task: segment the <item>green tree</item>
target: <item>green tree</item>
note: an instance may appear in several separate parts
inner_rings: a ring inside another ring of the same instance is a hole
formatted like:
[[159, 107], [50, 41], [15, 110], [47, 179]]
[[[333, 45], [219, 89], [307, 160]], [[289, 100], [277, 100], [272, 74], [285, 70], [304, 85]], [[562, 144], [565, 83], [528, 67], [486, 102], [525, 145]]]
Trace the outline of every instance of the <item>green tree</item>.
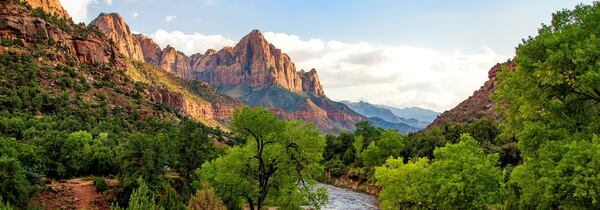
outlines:
[[151, 186], [156, 186], [164, 180], [164, 173], [169, 160], [170, 152], [167, 144], [167, 138], [164, 134], [160, 134], [156, 137], [141, 133], [136, 133], [125, 143], [124, 147], [120, 153], [121, 166], [120, 177], [126, 187], [135, 185], [139, 177], [150, 183]]
[[209, 138], [202, 124], [189, 120], [185, 120], [180, 123], [180, 127], [177, 135], [176, 156], [176, 170], [187, 180], [191, 180], [191, 176], [193, 176], [196, 169], [201, 166], [202, 163], [215, 158], [216, 154], [212, 141]]
[[503, 195], [501, 189], [503, 179], [502, 172], [498, 166], [498, 154], [486, 155], [481, 147], [477, 146], [477, 142], [467, 134], [463, 134], [458, 144], [449, 144], [434, 151], [435, 158], [430, 165], [425, 157], [405, 164], [402, 158], [388, 160], [384, 166], [376, 168], [375, 176], [377, 180], [377, 185], [382, 187], [380, 198], [384, 209], [412, 208], [455, 209], [483, 209], [499, 202]]
[[392, 129], [382, 132], [380, 139], [374, 141], [362, 152], [360, 156], [363, 161], [367, 167], [371, 167], [378, 166], [382, 165], [388, 157], [393, 157], [397, 158], [402, 156], [402, 152], [405, 146], [404, 141], [405, 141], [404, 136], [399, 133], [395, 130]]
[[572, 10], [563, 10], [553, 14], [551, 24], [541, 26], [536, 37], [531, 37], [518, 46], [514, 71], [505, 71], [501, 74], [499, 86], [495, 96], [498, 101], [499, 108], [506, 117], [506, 121], [502, 125], [502, 135], [518, 138], [518, 147], [523, 157], [523, 164], [515, 167], [510, 177], [508, 187], [512, 199], [507, 200], [507, 208], [537, 209], [559, 208], [572, 209], [600, 209], [598, 198], [600, 190], [598, 163], [599, 150], [591, 148], [598, 148], [597, 134], [600, 128], [600, 64], [600, 4], [596, 2], [592, 5], [580, 5]]
[[0, 157], [0, 197], [5, 198], [7, 202], [20, 207], [24, 207], [27, 205], [30, 198], [33, 194], [35, 190], [34, 186], [26, 180], [26, 172], [21, 166], [20, 162], [15, 158], [10, 158], [4, 155]]
[[324, 139], [313, 125], [308, 125], [298, 122], [285, 122], [277, 119], [269, 110], [262, 108], [253, 108], [243, 107], [235, 111], [231, 127], [235, 134], [248, 140], [246, 145], [233, 147], [223, 156], [209, 163], [205, 163], [199, 172], [202, 179], [210, 183], [227, 204], [229, 208], [240, 208], [240, 202], [245, 201], [251, 209], [263, 209], [266, 203], [292, 209], [298, 209], [306, 199], [299, 187], [309, 186], [312, 175], [320, 173], [322, 169], [319, 163], [322, 158], [322, 153], [325, 146]]

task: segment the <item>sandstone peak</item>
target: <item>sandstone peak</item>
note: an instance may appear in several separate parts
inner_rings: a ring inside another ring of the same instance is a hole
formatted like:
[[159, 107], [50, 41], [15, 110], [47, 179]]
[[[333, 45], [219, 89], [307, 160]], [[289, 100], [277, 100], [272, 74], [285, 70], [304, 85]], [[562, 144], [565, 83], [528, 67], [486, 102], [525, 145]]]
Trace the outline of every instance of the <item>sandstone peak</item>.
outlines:
[[22, 0], [22, 2], [24, 2], [28, 4], [33, 8], [40, 8], [47, 13], [64, 18], [69, 19], [71, 18], [68, 13], [62, 6], [59, 0]]
[[101, 13], [96, 19], [91, 22], [91, 24], [97, 26], [100, 31], [109, 39], [113, 40], [119, 51], [122, 54], [126, 57], [136, 60], [143, 61], [144, 57], [141, 47], [138, 41], [136, 40], [131, 32], [129, 27], [121, 16], [117, 13]]
[[313, 95], [319, 97], [325, 96], [324, 91], [317, 73], [316, 68], [315, 70], [314, 68], [307, 72], [301, 71], [301, 75], [303, 91], [305, 92]]

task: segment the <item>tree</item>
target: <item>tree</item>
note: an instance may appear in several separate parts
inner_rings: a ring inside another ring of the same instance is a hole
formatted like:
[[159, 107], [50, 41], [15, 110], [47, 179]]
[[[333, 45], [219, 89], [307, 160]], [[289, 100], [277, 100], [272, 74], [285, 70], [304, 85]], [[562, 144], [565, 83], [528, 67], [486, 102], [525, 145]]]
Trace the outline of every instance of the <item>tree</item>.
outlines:
[[362, 152], [360, 157], [364, 162], [366, 166], [371, 167], [382, 165], [388, 157], [394, 157], [396, 158], [401, 157], [404, 147], [404, 143], [405, 139], [398, 131], [391, 129], [382, 133], [380, 138], [374, 141]]
[[596, 2], [592, 5], [580, 5], [571, 10], [563, 10], [553, 14], [551, 25], [543, 25], [538, 31], [538, 35], [525, 40], [517, 49], [514, 71], [504, 71], [501, 75], [495, 97], [500, 111], [506, 116], [506, 120], [502, 125], [502, 135], [508, 137], [517, 137], [518, 147], [523, 158], [523, 164], [514, 168], [508, 186], [511, 198], [507, 203], [507, 207], [524, 209], [539, 208], [583, 208], [596, 209], [600, 208], [598, 197], [600, 193], [600, 182], [595, 181], [600, 175], [598, 168], [598, 150], [590, 150], [598, 147], [597, 135], [600, 130], [600, 69], [598, 62], [600, 57], [600, 3]]
[[[125, 210], [158, 210], [159, 206], [156, 203], [155, 196], [146, 183], [142, 179], [138, 179], [139, 187], [133, 190], [132, 194], [131, 194], [129, 199], [128, 206]], [[117, 206], [112, 208], [118, 210], [124, 209]]]
[[7, 202], [20, 207], [24, 207], [27, 205], [30, 198], [35, 191], [34, 187], [26, 178], [25, 170], [21, 166], [19, 161], [15, 158], [10, 158], [6, 156], [2, 155], [0, 158], [0, 197], [5, 198]]
[[486, 155], [481, 147], [477, 146], [477, 142], [467, 134], [463, 134], [458, 144], [449, 144], [434, 151], [434, 159], [430, 165], [425, 157], [405, 164], [402, 158], [388, 160], [384, 166], [376, 168], [375, 176], [377, 180], [377, 185], [382, 187], [380, 198], [383, 209], [411, 208], [456, 209], [484, 209], [489, 205], [498, 203], [502, 197], [501, 187], [503, 179], [502, 172], [498, 166], [498, 154]]
[[205, 163], [199, 172], [202, 180], [207, 181], [227, 203], [229, 208], [239, 208], [240, 201], [245, 200], [250, 209], [263, 209], [266, 203], [287, 208], [297, 209], [306, 199], [298, 187], [308, 187], [313, 175], [321, 172], [322, 168], [319, 164], [325, 144], [324, 139], [313, 125], [308, 125], [298, 122], [286, 122], [279, 120], [267, 109], [242, 107], [235, 111], [231, 126], [234, 133], [242, 138], [247, 139], [248, 144], [230, 148], [227, 154], [209, 163]]
[[223, 202], [216, 194], [213, 188], [209, 185], [205, 183], [200, 190], [197, 191], [194, 196], [191, 197], [188, 203], [188, 209], [193, 210], [226, 210], [225, 204]]
[[137, 133], [132, 136], [125, 144], [123, 149], [120, 153], [121, 168], [120, 177], [126, 187], [135, 185], [137, 179], [140, 178], [148, 182], [153, 186], [157, 185], [164, 179], [163, 175], [168, 162], [170, 153], [168, 148], [166, 135], [160, 134], [155, 137], [141, 133]]
[[400, 158], [389, 158], [383, 166], [377, 167], [375, 172], [376, 184], [382, 188], [379, 197], [382, 209], [396, 209], [400, 208], [404, 209], [408, 209], [412, 208], [417, 209], [425, 209], [427, 206], [427, 196], [430, 191], [429, 187], [432, 185], [431, 180], [433, 175], [431, 172], [431, 166], [427, 158], [422, 158], [416, 159], [405, 164], [403, 158], [399, 157]]
[[213, 159], [216, 155], [212, 142], [208, 137], [203, 125], [199, 123], [186, 119], [181, 122], [179, 130], [176, 137], [177, 141], [176, 150], [176, 169], [186, 180], [190, 180], [193, 175], [195, 170], [204, 162]]

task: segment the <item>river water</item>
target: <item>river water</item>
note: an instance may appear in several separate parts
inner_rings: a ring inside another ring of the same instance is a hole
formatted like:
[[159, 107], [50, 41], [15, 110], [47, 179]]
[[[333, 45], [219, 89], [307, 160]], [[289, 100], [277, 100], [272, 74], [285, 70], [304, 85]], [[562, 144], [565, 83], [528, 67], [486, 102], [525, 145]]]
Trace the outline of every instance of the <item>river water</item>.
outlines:
[[377, 197], [375, 197], [367, 194], [356, 192], [346, 189], [340, 188], [330, 185], [319, 183], [319, 187], [325, 187], [329, 194], [329, 202], [323, 210], [379, 210]]

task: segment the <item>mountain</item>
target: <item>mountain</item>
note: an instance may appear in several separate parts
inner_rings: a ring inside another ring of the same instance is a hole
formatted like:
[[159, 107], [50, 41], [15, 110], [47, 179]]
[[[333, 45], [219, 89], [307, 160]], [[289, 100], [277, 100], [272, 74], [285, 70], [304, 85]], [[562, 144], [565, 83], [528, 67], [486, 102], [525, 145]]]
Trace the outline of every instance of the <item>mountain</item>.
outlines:
[[404, 114], [404, 116], [418, 116], [422, 119], [430, 119], [422, 116], [428, 116], [435, 112], [429, 110], [418, 108], [406, 108], [400, 109], [382, 105], [377, 105], [362, 101], [358, 102], [341, 101], [353, 110], [357, 112], [370, 118], [379, 118], [379, 120], [373, 120], [373, 122], [377, 122], [386, 121], [387, 123], [404, 124], [415, 129], [405, 130], [408, 131], [419, 130], [419, 129], [427, 127], [431, 121], [421, 121], [415, 118], [407, 118], [399, 116], [392, 111], [392, 109]]
[[[254, 30], [244, 37], [233, 47], [226, 47], [218, 51], [208, 50], [203, 54], [198, 53], [188, 56], [172, 47], [168, 46], [163, 49], [149, 38], [143, 35], [131, 34], [126, 23], [118, 14], [103, 14], [91, 22], [103, 33], [109, 37], [118, 37], [111, 40], [119, 47], [120, 52], [133, 60], [138, 60], [142, 57], [144, 61], [174, 75], [184, 81], [195, 81], [204, 82], [213, 86], [225, 94], [251, 106], [262, 106], [270, 109], [281, 118], [289, 120], [299, 119], [315, 123], [322, 131], [331, 133], [346, 129], [354, 129], [354, 122], [366, 120], [367, 118], [351, 110], [343, 104], [332, 101], [325, 94], [316, 70], [312, 69], [307, 72], [303, 70], [297, 71], [290, 57], [272, 44], [268, 43], [260, 31]], [[138, 46], [142, 53], [129, 53], [133, 50], [137, 52]]]
[[[235, 107], [242, 105], [239, 101], [224, 95], [208, 84], [198, 81], [186, 81], [170, 75], [151, 65], [130, 59], [136, 55], [123, 50], [133, 49], [135, 43], [122, 34], [130, 33], [126, 24], [106, 24], [114, 28], [111, 38], [96, 27], [90, 27], [73, 23], [71, 19], [61, 18], [31, 9], [35, 4], [24, 4], [9, 0], [2, 0], [0, 11], [0, 35], [6, 47], [0, 49], [0, 54], [7, 54], [15, 58], [36, 58], [30, 62], [38, 68], [51, 69], [44, 72], [37, 72], [38, 77], [30, 79], [38, 82], [41, 89], [48, 92], [50, 99], [62, 92], [70, 99], [65, 101], [94, 107], [101, 105], [116, 113], [127, 112], [131, 116], [180, 119], [181, 116], [187, 116], [210, 126], [224, 128]], [[105, 20], [119, 23], [118, 17], [113, 15]], [[117, 42], [130, 42], [125, 44], [117, 44]], [[63, 8], [58, 3], [55, 8]], [[89, 108], [76, 108], [84, 111]], [[115, 37], [120, 37], [116, 40], [109, 41]], [[105, 112], [98, 109], [93, 112]], [[66, 109], [74, 108], [68, 105]], [[50, 1], [41, 5], [48, 5]]]
[[97, 26], [104, 35], [115, 44], [117, 45], [117, 48], [122, 55], [133, 60], [142, 61], [144, 60], [144, 58], [140, 44], [134, 38], [131, 32], [129, 27], [120, 15], [116, 13], [104, 14], [106, 13], [101, 13], [98, 17], [89, 24]]
[[389, 106], [383, 105], [374, 105], [383, 108], [389, 109], [395, 115], [402, 118], [409, 119], [413, 118], [421, 122], [429, 124], [429, 123], [434, 122], [433, 121], [440, 113], [430, 110], [417, 107], [396, 108], [396, 107]]
[[498, 118], [495, 109], [495, 104], [491, 97], [494, 93], [496, 89], [496, 81], [497, 79], [496, 74], [504, 69], [511, 71], [516, 67], [512, 61], [508, 61], [508, 62], [496, 65], [489, 70], [488, 75], [488, 79], [480, 89], [476, 90], [470, 97], [463, 101], [455, 107], [443, 113], [435, 119], [431, 125], [432, 126], [438, 125], [446, 121], [451, 122], [464, 123], [473, 120], [484, 118]]
[[386, 129], [394, 129], [404, 133], [416, 132], [422, 129], [423, 128], [420, 128], [414, 127], [404, 123], [395, 123], [387, 121], [377, 117], [368, 117], [368, 122], [377, 127], [383, 128]]
[[59, 0], [20, 0], [21, 2], [25, 2], [31, 6], [33, 8], [39, 8], [43, 10], [45, 12], [52, 15], [65, 19], [69, 20], [71, 18], [68, 13], [62, 6]]

